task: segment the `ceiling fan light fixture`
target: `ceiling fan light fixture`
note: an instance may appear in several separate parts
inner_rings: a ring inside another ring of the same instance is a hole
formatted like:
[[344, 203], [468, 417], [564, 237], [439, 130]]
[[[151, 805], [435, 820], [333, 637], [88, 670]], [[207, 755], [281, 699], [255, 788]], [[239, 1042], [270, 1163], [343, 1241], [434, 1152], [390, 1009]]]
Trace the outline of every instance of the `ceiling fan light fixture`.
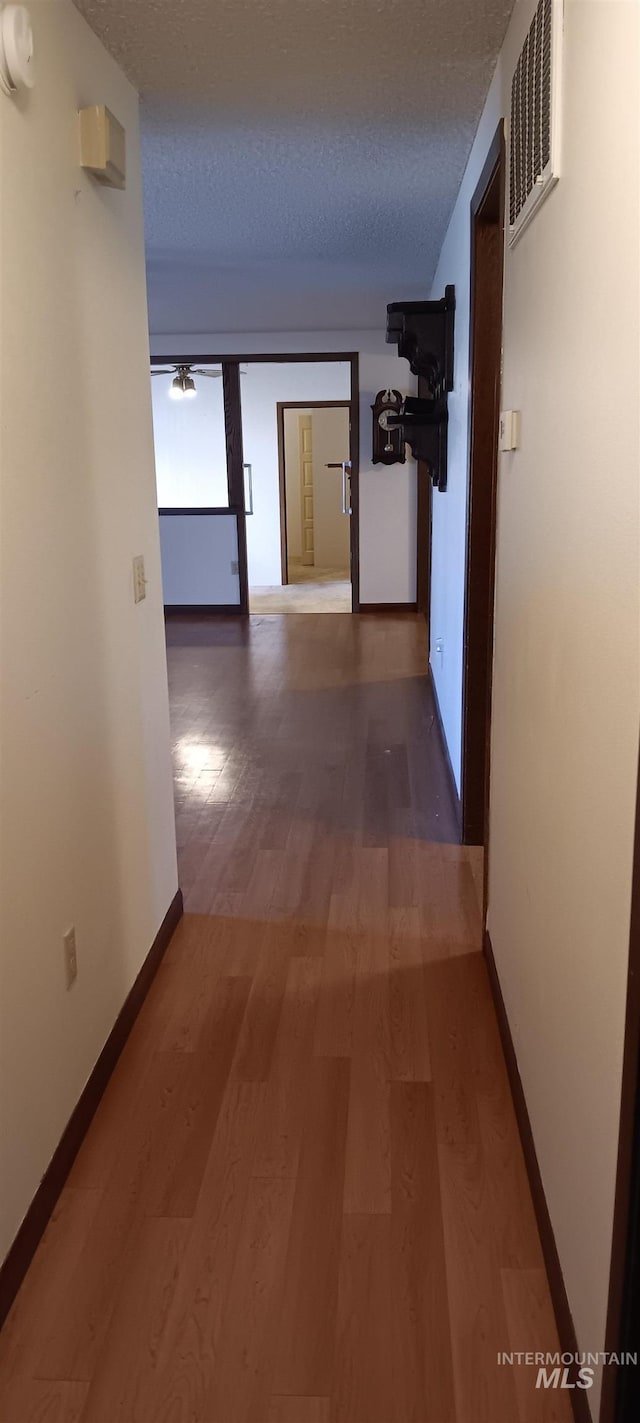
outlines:
[[175, 400], [179, 400], [183, 398], [193, 398], [197, 395], [197, 391], [195, 383], [188, 369], [179, 369], [171, 384], [169, 391], [170, 397]]
[[177, 400], [184, 398], [193, 398], [197, 395], [197, 391], [195, 383], [190, 373], [190, 368], [184, 367], [178, 368], [177, 373], [172, 381], [169, 391], [169, 395], [172, 399]]

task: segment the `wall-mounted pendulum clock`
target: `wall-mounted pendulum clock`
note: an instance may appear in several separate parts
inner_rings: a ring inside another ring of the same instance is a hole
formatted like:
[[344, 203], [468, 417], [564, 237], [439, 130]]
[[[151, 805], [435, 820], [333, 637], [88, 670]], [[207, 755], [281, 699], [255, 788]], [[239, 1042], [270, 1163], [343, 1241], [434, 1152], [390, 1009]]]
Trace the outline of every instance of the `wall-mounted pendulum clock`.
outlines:
[[447, 486], [448, 393], [454, 388], [454, 346], [455, 290], [453, 285], [447, 285], [443, 299], [422, 302], [414, 301], [392, 303], [387, 306], [387, 343], [397, 345], [399, 357], [408, 361], [412, 373], [420, 378], [420, 396], [404, 398], [399, 413], [387, 411], [387, 419], [392, 427], [399, 426], [402, 439], [409, 444], [416, 459], [427, 463], [434, 486], [443, 493]]
[[372, 407], [373, 421], [372, 463], [389, 465], [400, 462], [404, 463], [406, 458], [404, 433], [397, 425], [387, 425], [387, 417], [391, 415], [398, 416], [403, 402], [403, 396], [398, 390], [388, 390], [379, 391]]

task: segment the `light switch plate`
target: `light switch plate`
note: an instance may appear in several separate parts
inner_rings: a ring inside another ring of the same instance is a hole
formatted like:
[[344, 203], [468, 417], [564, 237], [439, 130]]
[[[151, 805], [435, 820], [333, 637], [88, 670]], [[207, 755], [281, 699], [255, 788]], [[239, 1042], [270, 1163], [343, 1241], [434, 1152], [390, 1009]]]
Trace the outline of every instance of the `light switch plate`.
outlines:
[[518, 450], [520, 442], [520, 412], [516, 410], [506, 410], [500, 412], [499, 437], [499, 448], [501, 452], [506, 452]]
[[145, 575], [144, 557], [140, 555], [133, 558], [133, 574], [134, 602], [137, 604], [146, 598], [146, 585], [147, 581]]

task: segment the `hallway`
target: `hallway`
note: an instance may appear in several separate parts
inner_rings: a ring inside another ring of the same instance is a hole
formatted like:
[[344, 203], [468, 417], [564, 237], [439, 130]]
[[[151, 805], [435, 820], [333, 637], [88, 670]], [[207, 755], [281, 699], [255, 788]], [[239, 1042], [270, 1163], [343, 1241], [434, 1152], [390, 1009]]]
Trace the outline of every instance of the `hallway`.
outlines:
[[482, 867], [477, 851], [461, 848], [426, 667], [425, 625], [420, 617], [309, 616], [170, 621], [167, 635], [180, 873], [186, 911], [118, 1064], [0, 1341], [0, 1423], [358, 1423], [563, 1423], [571, 1417], [566, 1393], [535, 1391], [536, 1368], [497, 1366], [498, 1351], [558, 1349], [541, 1252], [481, 946]]

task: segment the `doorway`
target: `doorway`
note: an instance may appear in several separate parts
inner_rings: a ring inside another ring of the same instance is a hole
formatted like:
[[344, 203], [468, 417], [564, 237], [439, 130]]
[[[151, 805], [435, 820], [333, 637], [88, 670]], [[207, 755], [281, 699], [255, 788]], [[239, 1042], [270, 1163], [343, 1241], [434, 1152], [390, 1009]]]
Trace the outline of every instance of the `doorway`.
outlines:
[[486, 846], [488, 835], [488, 809], [495, 572], [497, 483], [501, 366], [504, 241], [504, 182], [505, 168], [503, 126], [499, 125], [471, 203], [470, 320], [470, 460], [467, 519], [467, 546], [463, 662], [462, 791], [462, 837], [465, 844]]
[[[282, 508], [279, 492], [279, 460], [278, 405], [297, 401], [313, 414], [315, 406], [343, 407], [348, 427], [346, 445], [340, 444], [339, 457], [348, 474], [345, 505], [347, 594], [345, 611], [359, 610], [359, 409], [358, 354], [351, 351], [316, 354], [174, 355], [156, 358], [152, 364], [156, 463], [162, 474], [158, 486], [165, 611], [172, 614], [241, 615], [264, 609], [252, 606], [253, 595], [266, 584], [271, 593], [282, 593]], [[181, 418], [179, 427], [168, 424], [175, 396]], [[315, 512], [319, 537], [322, 518], [320, 505]], [[324, 479], [318, 489], [321, 506], [326, 492]], [[318, 450], [324, 436], [318, 428]]]
[[[356, 403], [357, 375], [351, 355], [252, 362], [242, 383], [242, 428], [243, 456], [250, 482], [247, 524], [248, 580], [249, 610], [252, 614], [352, 610], [354, 599], [353, 574], [357, 564], [358, 541], [357, 470], [354, 478], [354, 410]], [[327, 579], [342, 586], [327, 591]], [[334, 551], [330, 546], [329, 529], [333, 529]], [[327, 601], [335, 595], [338, 603]]]
[[281, 611], [350, 611], [352, 600], [351, 577], [351, 530], [350, 401], [312, 400], [277, 402], [282, 590], [278, 606]]

